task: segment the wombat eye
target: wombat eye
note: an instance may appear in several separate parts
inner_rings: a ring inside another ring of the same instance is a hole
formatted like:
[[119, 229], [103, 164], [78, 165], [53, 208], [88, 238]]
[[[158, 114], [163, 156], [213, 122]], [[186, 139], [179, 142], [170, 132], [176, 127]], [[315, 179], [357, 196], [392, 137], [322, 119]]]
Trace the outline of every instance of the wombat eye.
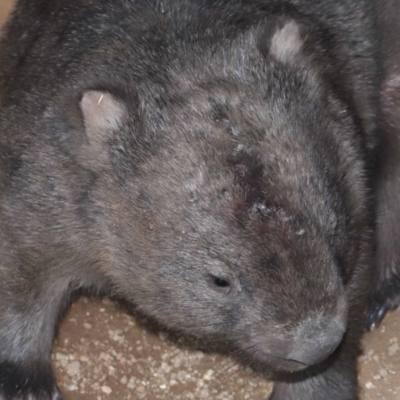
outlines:
[[227, 294], [231, 291], [231, 285], [229, 281], [223, 278], [218, 277], [210, 274], [209, 277], [212, 284], [216, 289], [221, 291]]

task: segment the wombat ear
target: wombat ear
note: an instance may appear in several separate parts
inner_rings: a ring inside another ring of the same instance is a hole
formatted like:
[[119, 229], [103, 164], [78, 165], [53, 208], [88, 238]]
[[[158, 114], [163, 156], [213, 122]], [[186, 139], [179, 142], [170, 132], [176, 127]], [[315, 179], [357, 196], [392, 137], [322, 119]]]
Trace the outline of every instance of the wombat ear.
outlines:
[[270, 56], [279, 61], [284, 63], [293, 62], [300, 53], [301, 53], [304, 40], [301, 31], [301, 27], [297, 22], [290, 18], [280, 17], [269, 19], [262, 28], [258, 40], [259, 50], [266, 56]]
[[127, 111], [122, 101], [105, 91], [90, 90], [85, 92], [84, 92], [80, 102], [80, 106], [83, 117], [84, 124], [89, 144], [101, 143], [108, 139], [111, 132], [116, 131], [128, 117]]

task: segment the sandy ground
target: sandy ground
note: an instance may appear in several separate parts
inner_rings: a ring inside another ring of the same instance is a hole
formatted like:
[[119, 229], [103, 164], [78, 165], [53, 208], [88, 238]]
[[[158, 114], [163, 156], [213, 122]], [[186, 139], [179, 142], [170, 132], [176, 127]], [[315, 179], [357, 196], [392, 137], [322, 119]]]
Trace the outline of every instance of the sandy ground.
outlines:
[[[171, 342], [166, 333], [155, 333], [145, 328], [123, 309], [109, 300], [94, 300], [82, 299], [72, 305], [71, 309], [61, 325], [59, 335], [54, 349], [53, 358], [59, 384], [66, 400], [146, 399], [153, 400], [209, 399], [222, 400], [266, 400], [272, 388], [271, 383], [238, 365], [227, 357], [205, 353], [194, 348], [188, 348], [182, 343]], [[364, 342], [365, 353], [360, 360], [360, 382], [362, 389], [362, 400], [400, 400], [400, 349], [399, 345], [400, 333], [400, 311], [395, 311], [386, 317], [379, 330], [366, 334]]]
[[[238, 365], [227, 357], [201, 352], [194, 343], [189, 347], [182, 341], [171, 341], [166, 333], [155, 332], [146, 328], [122, 308], [109, 300], [90, 300], [84, 298], [73, 304], [61, 325], [59, 334], [54, 347], [53, 360], [58, 381], [65, 400], [117, 400], [140, 399], [157, 400], [204, 399], [227, 400], [266, 400], [273, 384], [265, 379]], [[364, 341], [365, 354], [360, 358], [360, 384], [362, 388], [362, 400], [400, 400], [400, 310], [388, 314], [379, 330], [366, 334]], [[0, 25], [4, 20], [11, 7], [12, 0], [0, 0]]]

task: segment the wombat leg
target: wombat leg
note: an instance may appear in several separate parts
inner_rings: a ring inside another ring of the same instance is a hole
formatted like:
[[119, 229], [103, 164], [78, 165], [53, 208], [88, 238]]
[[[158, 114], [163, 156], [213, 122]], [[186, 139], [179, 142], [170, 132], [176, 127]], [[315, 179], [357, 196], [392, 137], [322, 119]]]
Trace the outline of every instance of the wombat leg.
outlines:
[[369, 329], [376, 327], [380, 324], [387, 311], [400, 306], [400, 74], [394, 74], [384, 82], [382, 93], [382, 111], [380, 128], [381, 142], [379, 165], [379, 170], [377, 178], [377, 221], [376, 230], [377, 238], [376, 267], [366, 324]]
[[9, 362], [0, 362], [0, 400], [62, 400], [61, 394], [56, 386], [51, 367], [50, 362], [40, 362], [32, 363], [29, 368], [23, 367], [17, 363]]
[[337, 360], [330, 366], [323, 363], [299, 375], [288, 376], [287, 379], [275, 382], [273, 392], [269, 400], [358, 400], [358, 394], [357, 371], [355, 357], [347, 357], [346, 360]]
[[7, 288], [0, 284], [1, 291], [0, 296], [0, 400], [60, 400], [61, 396], [56, 384], [52, 370], [50, 357], [55, 328], [60, 310], [64, 305], [66, 298], [63, 286], [48, 282], [38, 287], [35, 280], [40, 274], [38, 270], [37, 276], [32, 277], [32, 282], [20, 280], [19, 284], [10, 285]]

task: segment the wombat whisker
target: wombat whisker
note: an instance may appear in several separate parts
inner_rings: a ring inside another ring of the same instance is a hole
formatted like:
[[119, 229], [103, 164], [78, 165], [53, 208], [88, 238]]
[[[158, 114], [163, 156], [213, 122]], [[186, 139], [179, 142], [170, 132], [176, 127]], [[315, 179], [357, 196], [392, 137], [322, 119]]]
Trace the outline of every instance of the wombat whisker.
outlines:
[[233, 375], [237, 373], [236, 367], [237, 368], [239, 364], [233, 360], [229, 358], [225, 361], [225, 365], [221, 368], [216, 371], [216, 375], [221, 382], [226, 383]]

